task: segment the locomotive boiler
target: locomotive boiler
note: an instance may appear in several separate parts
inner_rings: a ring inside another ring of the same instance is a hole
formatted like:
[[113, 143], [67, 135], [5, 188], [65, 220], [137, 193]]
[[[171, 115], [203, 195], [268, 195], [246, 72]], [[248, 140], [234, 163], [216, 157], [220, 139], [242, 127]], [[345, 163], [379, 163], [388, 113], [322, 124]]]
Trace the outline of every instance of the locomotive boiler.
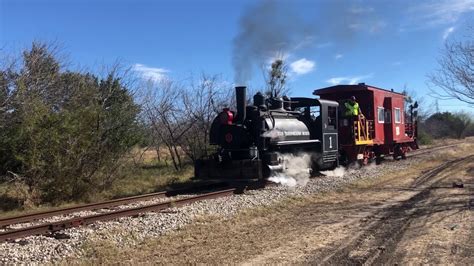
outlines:
[[210, 143], [217, 146], [217, 152], [208, 158], [197, 160], [195, 164], [195, 178], [228, 179], [260, 179], [268, 177], [275, 171], [282, 171], [286, 168], [283, 154], [297, 154], [305, 152], [311, 155], [311, 168], [316, 170], [332, 168], [338, 166], [338, 124], [337, 109], [338, 105], [337, 101], [299, 97], [294, 98], [284, 97], [267, 97], [261, 93], [253, 95], [253, 105], [247, 105], [246, 87], [240, 86], [235, 88], [236, 96], [236, 112], [226, 108], [213, 120], [210, 133]]

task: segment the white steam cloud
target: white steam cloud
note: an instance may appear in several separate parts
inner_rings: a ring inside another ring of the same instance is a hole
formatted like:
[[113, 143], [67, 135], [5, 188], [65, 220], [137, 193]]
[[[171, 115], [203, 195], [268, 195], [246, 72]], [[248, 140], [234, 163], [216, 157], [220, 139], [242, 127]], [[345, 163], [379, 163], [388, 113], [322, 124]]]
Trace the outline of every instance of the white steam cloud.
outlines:
[[324, 171], [320, 171], [320, 173], [326, 176], [337, 177], [341, 177], [345, 175], [346, 174], [346, 170], [343, 166], [339, 166], [333, 170]]
[[311, 154], [307, 153], [303, 153], [295, 155], [290, 154], [280, 155], [283, 160], [283, 170], [280, 172], [274, 172], [269, 179], [270, 181], [291, 187], [300, 186], [305, 186], [309, 180], [311, 173], [312, 158]]

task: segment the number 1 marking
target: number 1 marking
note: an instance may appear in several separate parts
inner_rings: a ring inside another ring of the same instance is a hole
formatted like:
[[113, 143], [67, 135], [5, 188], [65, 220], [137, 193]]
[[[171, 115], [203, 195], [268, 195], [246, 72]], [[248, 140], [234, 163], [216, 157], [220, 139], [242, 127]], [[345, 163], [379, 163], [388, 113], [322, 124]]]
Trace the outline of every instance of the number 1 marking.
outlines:
[[332, 149], [333, 148], [332, 145], [332, 138], [333, 137], [329, 136], [329, 148]]

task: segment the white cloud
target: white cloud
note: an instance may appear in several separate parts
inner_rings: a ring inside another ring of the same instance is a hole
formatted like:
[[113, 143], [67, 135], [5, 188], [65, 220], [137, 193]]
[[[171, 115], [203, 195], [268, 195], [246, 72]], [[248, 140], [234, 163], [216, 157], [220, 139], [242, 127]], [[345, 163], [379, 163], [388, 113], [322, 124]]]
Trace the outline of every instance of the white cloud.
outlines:
[[323, 42], [325, 43], [320, 43], [316, 45], [316, 48], [325, 48], [333, 46], [333, 43], [331, 42]]
[[163, 68], [159, 68], [149, 67], [145, 65], [141, 64], [136, 64], [131, 68], [135, 71], [139, 73], [142, 77], [142, 78], [153, 81], [160, 81], [166, 78], [166, 73], [167, 73], [171, 72], [168, 70]]
[[443, 40], [446, 40], [449, 36], [454, 30], [456, 28], [452, 27], [447, 28], [443, 33], [443, 37], [442, 35]]
[[362, 20], [351, 23], [347, 25], [348, 29], [352, 31], [363, 31], [371, 33], [375, 33], [379, 32], [387, 26], [387, 24], [385, 21], [378, 19], [367, 19], [366, 21]]
[[372, 7], [354, 7], [350, 9], [349, 12], [355, 14], [363, 14], [370, 13], [374, 12], [375, 9]]
[[315, 62], [310, 60], [305, 59], [307, 58], [304, 58], [300, 59], [291, 63], [290, 66], [291, 71], [297, 75], [302, 75], [310, 72], [314, 70], [315, 66]]
[[426, 2], [422, 4], [414, 6], [407, 11], [411, 14], [413, 22], [416, 22], [418, 28], [428, 27], [440, 25], [452, 24], [456, 22], [463, 14], [468, 13], [474, 11], [474, 0], [438, 0]]
[[342, 58], [343, 56], [343, 54], [337, 54], [333, 57], [337, 60], [338, 60]]
[[352, 23], [348, 25], [349, 28], [353, 30], [361, 30], [363, 28], [363, 24], [358, 22], [354, 23]]
[[313, 44], [316, 37], [309, 35], [305, 37], [304, 36], [303, 40], [296, 44], [293, 49], [296, 50], [304, 48], [309, 46]]
[[387, 26], [387, 24], [386, 22], [381, 20], [376, 20], [378, 21], [375, 21], [369, 26], [368, 31], [371, 33], [375, 33], [380, 31]]
[[334, 77], [327, 80], [326, 81], [326, 82], [332, 85], [344, 84], [348, 84], [351, 85], [356, 84], [363, 80], [368, 79], [373, 77], [373, 73], [370, 73], [372, 74], [357, 76], [352, 76]]

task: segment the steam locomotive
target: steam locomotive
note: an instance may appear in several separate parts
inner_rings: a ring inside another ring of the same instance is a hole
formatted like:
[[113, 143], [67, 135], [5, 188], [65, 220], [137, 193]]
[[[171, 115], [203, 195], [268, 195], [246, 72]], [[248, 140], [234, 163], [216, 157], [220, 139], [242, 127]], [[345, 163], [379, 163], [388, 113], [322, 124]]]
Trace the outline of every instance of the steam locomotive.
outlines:
[[[366, 164], [374, 160], [380, 162], [385, 156], [390, 155], [395, 159], [404, 158], [408, 151], [418, 149], [417, 138], [417, 103], [405, 107], [406, 95], [361, 83], [356, 85], [338, 85], [316, 90], [312, 93], [321, 98], [287, 97], [267, 97], [259, 92], [253, 96], [253, 105], [247, 106], [246, 87], [236, 87], [236, 98], [237, 112], [225, 109], [217, 115], [211, 126], [210, 143], [218, 147], [217, 152], [210, 157], [195, 161], [195, 177], [201, 179], [205, 178], [218, 179], [261, 179], [269, 177], [273, 172], [286, 169], [284, 156], [288, 154], [297, 155], [304, 152], [311, 156], [309, 170], [323, 170], [337, 167], [339, 163], [346, 164], [353, 162]], [[337, 108], [344, 105], [346, 100], [356, 96], [363, 116], [353, 117], [345, 116], [344, 108]]]
[[218, 151], [210, 158], [197, 160], [195, 164], [195, 178], [259, 179], [268, 177], [273, 171], [280, 171], [285, 168], [283, 154], [297, 154], [301, 152], [308, 152], [311, 156], [311, 168], [318, 169], [335, 168], [338, 164], [338, 124], [337, 109], [339, 104], [335, 101], [311, 98], [296, 97], [291, 99], [285, 96], [269, 98], [259, 92], [253, 96], [253, 105], [247, 105], [246, 87], [236, 87], [236, 99], [237, 113], [225, 108], [215, 119], [211, 125], [210, 138], [210, 143], [219, 147]]

